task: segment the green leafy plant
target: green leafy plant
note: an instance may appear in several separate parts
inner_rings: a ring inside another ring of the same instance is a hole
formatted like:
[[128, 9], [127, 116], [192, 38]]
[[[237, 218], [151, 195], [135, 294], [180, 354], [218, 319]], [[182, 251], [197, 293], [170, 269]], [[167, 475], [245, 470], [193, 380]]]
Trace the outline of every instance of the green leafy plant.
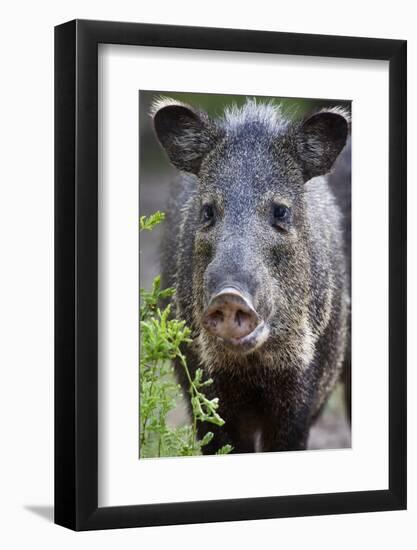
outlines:
[[149, 217], [143, 216], [140, 217], [140, 230], [152, 230], [154, 226], [158, 225], [160, 223], [165, 219], [165, 214], [162, 212], [158, 211], [148, 216]]
[[[161, 301], [173, 296], [175, 292], [173, 288], [161, 289], [160, 275], [154, 279], [151, 291], [141, 289], [140, 324], [140, 400], [139, 415], [140, 437], [140, 457], [144, 458], [166, 456], [191, 456], [201, 454], [201, 448], [211, 442], [214, 436], [213, 432], [207, 432], [201, 440], [197, 436], [197, 423], [200, 421], [222, 426], [224, 421], [217, 412], [219, 405], [218, 398], [208, 399], [204, 393], [204, 389], [213, 383], [212, 379], [203, 380], [203, 371], [198, 368], [192, 377], [187, 365], [186, 358], [181, 350], [181, 346], [191, 342], [191, 332], [184, 322], [171, 317], [171, 306], [160, 307]], [[189, 390], [192, 412], [192, 423], [179, 426], [170, 426], [167, 419], [170, 412], [175, 409], [182, 396], [180, 386], [176, 383], [173, 368], [173, 361], [177, 362], [183, 369], [189, 384]], [[140, 230], [150, 230], [164, 219], [164, 214], [158, 211], [150, 216], [140, 218]], [[233, 449], [230, 445], [224, 445], [217, 454], [227, 454]]]

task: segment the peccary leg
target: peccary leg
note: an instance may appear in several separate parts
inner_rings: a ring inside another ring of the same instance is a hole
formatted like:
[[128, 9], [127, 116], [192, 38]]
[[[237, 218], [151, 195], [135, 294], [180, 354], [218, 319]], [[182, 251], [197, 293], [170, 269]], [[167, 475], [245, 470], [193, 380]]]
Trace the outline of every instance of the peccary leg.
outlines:
[[302, 450], [306, 448], [311, 421], [311, 412], [317, 396], [317, 381], [313, 375], [314, 369], [301, 369], [294, 365], [274, 375], [264, 386], [264, 400], [266, 412], [266, 419], [262, 441], [262, 451], [279, 451]]
[[275, 416], [271, 416], [270, 421], [265, 426], [262, 439], [261, 451], [265, 452], [272, 451], [283, 451], [302, 450], [306, 449], [309, 430], [311, 422], [309, 410], [305, 407], [301, 410], [289, 405], [288, 409], [283, 409]]

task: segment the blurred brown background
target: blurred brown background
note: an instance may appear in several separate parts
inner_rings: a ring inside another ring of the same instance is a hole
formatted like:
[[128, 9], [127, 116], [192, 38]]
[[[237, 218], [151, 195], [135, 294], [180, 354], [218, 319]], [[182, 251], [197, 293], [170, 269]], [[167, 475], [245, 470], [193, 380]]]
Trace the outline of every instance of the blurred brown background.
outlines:
[[[232, 104], [241, 105], [246, 101], [246, 96], [150, 91], [139, 91], [140, 169], [139, 194], [139, 207], [140, 215], [148, 215], [158, 210], [164, 211], [169, 191], [170, 182], [178, 173], [169, 163], [153, 132], [149, 113], [152, 102], [160, 96], [167, 96], [199, 107], [213, 117], [221, 116], [224, 108]], [[339, 448], [351, 447], [351, 431], [345, 415], [344, 404], [343, 387], [338, 385], [329, 400], [323, 412], [310, 432], [308, 449]], [[160, 242], [162, 232], [161, 227], [157, 227], [151, 232], [145, 231], [140, 234], [140, 287], [149, 288], [154, 277], [160, 273], [160, 262], [159, 258]], [[256, 97], [258, 101], [273, 101], [280, 104], [285, 114], [294, 119], [299, 119], [320, 108], [341, 105], [350, 110], [350, 102], [341, 100], [289, 98]], [[183, 423], [185, 419], [185, 408], [181, 405], [172, 414], [170, 420], [173, 424]]]

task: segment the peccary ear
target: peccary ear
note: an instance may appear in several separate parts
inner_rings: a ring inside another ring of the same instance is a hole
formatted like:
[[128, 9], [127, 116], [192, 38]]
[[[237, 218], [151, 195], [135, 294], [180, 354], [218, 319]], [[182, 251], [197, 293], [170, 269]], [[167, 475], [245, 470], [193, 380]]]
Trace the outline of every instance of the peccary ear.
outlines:
[[217, 129], [205, 113], [199, 111], [186, 104], [165, 98], [157, 101], [153, 106], [151, 114], [156, 134], [173, 165], [184, 171], [198, 174], [203, 159], [212, 148], [217, 137]]
[[349, 116], [341, 109], [322, 111], [311, 116], [302, 123], [298, 130], [296, 147], [298, 160], [302, 168], [304, 180], [307, 181], [316, 176], [323, 175], [329, 172], [339, 154], [345, 145], [349, 130]]

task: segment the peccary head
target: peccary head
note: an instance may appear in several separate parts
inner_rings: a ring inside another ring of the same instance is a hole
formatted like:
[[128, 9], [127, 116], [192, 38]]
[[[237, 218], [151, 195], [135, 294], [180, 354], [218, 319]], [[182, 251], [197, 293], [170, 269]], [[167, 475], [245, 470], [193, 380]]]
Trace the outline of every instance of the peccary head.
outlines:
[[197, 191], [191, 206], [195, 220], [194, 253], [190, 261], [193, 265], [193, 308], [194, 322], [206, 339], [235, 353], [251, 353], [275, 337], [295, 330], [302, 331], [309, 299], [309, 280], [311, 276], [310, 248], [312, 226], [307, 215], [308, 203], [305, 191], [307, 180], [328, 173], [345, 143], [348, 132], [348, 121], [341, 110], [321, 111], [300, 122], [291, 122], [284, 117], [278, 107], [249, 100], [240, 110], [234, 107], [226, 111], [222, 120], [212, 120], [204, 113], [188, 105], [163, 98], [155, 104], [152, 112], [155, 131], [172, 164], [180, 170], [194, 174]]

